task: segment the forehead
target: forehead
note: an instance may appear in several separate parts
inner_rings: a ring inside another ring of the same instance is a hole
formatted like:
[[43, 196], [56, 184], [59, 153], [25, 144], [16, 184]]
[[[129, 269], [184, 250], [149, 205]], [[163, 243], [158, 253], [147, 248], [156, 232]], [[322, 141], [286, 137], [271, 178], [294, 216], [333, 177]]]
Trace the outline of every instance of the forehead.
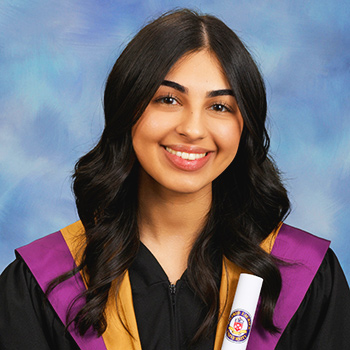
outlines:
[[193, 87], [206, 89], [206, 91], [220, 89], [229, 89], [230, 85], [225, 75], [222, 67], [215, 54], [206, 50], [204, 50], [186, 54], [177, 61], [168, 73], [165, 78], [167, 80], [173, 81], [191, 89]]

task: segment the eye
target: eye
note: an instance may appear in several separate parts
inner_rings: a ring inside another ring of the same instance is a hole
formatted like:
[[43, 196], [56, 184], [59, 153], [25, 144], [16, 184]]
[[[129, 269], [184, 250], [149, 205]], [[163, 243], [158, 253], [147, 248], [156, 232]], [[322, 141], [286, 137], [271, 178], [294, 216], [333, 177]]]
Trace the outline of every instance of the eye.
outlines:
[[212, 110], [218, 112], [230, 112], [232, 111], [230, 107], [225, 104], [221, 103], [215, 103], [217, 104], [213, 104], [211, 107]]
[[157, 103], [170, 105], [174, 105], [178, 104], [178, 102], [176, 98], [170, 95], [166, 95], [168, 96], [163, 96], [156, 99], [155, 102]]

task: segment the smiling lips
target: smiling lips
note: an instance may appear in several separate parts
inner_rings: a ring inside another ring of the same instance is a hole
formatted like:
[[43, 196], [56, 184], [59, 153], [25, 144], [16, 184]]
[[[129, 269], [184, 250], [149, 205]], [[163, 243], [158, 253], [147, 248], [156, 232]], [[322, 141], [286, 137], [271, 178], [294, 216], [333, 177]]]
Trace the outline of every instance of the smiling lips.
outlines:
[[182, 170], [191, 171], [199, 170], [201, 168], [207, 163], [212, 152], [204, 152], [201, 150], [202, 153], [194, 152], [191, 150], [182, 151], [180, 147], [175, 147], [179, 149], [174, 149], [168, 146], [164, 148], [165, 154], [172, 164], [176, 167]]
[[206, 153], [192, 153], [177, 151], [174, 150], [169, 147], [166, 147], [166, 150], [170, 153], [182, 158], [183, 159], [188, 160], [192, 160], [199, 159], [205, 157]]

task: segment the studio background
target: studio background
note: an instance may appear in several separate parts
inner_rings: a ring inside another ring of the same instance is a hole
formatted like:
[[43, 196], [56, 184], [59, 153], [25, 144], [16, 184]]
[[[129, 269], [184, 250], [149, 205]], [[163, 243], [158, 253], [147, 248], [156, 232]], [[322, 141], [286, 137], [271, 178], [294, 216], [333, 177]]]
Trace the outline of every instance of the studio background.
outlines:
[[[127, 43], [143, 25], [163, 12], [172, 8], [189, 6], [187, 1], [136, 0], [132, 1], [2, 0], [0, 4], [0, 272], [14, 259], [14, 249], [64, 227], [78, 219], [71, 189], [71, 175], [76, 160], [94, 146], [103, 128], [102, 98], [105, 80], [114, 62]], [[190, 7], [219, 17], [243, 39], [259, 65], [266, 81], [268, 100], [269, 129], [271, 136], [271, 152], [283, 173], [294, 209], [286, 222], [330, 240], [349, 281], [350, 277], [350, 245], [349, 241], [350, 201], [350, 3], [341, 0], [277, 1], [193, 0]]]

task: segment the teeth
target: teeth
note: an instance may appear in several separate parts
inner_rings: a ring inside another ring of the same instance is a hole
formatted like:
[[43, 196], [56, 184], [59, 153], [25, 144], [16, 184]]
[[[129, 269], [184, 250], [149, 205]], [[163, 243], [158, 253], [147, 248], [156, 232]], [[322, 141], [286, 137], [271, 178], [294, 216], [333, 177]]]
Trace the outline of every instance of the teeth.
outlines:
[[166, 147], [166, 150], [170, 153], [182, 158], [182, 159], [189, 160], [194, 160], [199, 159], [205, 157], [206, 153], [191, 153], [176, 151], [168, 147]]

